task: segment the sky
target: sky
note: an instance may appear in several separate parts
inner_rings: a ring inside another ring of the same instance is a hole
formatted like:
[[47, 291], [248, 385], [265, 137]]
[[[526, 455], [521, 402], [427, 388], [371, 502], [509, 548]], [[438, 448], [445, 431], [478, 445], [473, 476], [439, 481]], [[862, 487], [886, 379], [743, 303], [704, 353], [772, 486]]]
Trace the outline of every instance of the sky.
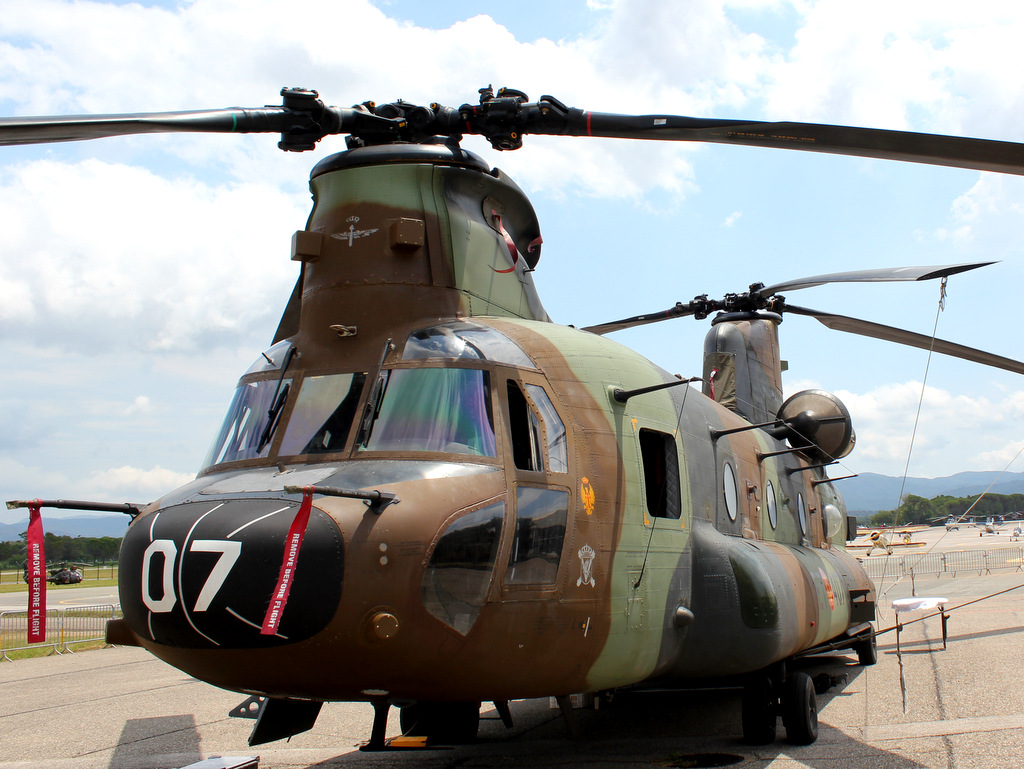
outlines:
[[[275, 104], [282, 86], [314, 87], [328, 105], [366, 102], [475, 103], [479, 87], [506, 86], [593, 111], [833, 123], [1024, 141], [1024, 70], [1018, 65], [1024, 6], [1001, 2], [778, 0], [527, 0], [507, 5], [401, 0], [207, 0], [134, 3], [0, 0], [0, 116], [141, 112]], [[146, 502], [195, 477], [240, 375], [270, 342], [298, 271], [288, 257], [291, 234], [304, 226], [309, 209], [308, 172], [317, 161], [345, 147], [342, 137], [327, 137], [313, 153], [281, 153], [273, 136], [159, 136], [0, 148], [0, 499], [53, 498]], [[915, 330], [1000, 354], [1021, 359], [1018, 304], [1024, 277], [1024, 178], [903, 163], [744, 147], [528, 136], [521, 151], [500, 153], [474, 137], [463, 144], [512, 176], [529, 195], [541, 221], [545, 247], [535, 277], [548, 313], [558, 322], [583, 326], [668, 307], [706, 293], [713, 297], [809, 275], [892, 266], [994, 261], [998, 264], [951, 278], [941, 314], [937, 283], [832, 285], [792, 293], [792, 303]], [[837, 394], [851, 410], [858, 441], [841, 472], [939, 477], [967, 470], [1024, 470], [1024, 380], [1020, 376], [826, 329], [809, 318], [789, 315], [780, 327], [786, 394], [819, 387]], [[615, 337], [674, 373], [699, 376], [705, 323], [685, 319], [616, 333]], [[2, 511], [0, 522], [18, 521], [25, 513]]]

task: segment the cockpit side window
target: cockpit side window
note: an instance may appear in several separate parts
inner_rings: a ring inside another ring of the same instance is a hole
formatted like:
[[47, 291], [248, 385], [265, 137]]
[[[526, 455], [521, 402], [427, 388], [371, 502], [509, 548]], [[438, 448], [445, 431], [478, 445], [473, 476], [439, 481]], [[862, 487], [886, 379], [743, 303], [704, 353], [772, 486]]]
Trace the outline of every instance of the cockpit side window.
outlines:
[[568, 458], [566, 429], [553, 404], [542, 386], [527, 383], [526, 387], [529, 396], [540, 412], [545, 433], [549, 472], [568, 473]]
[[554, 583], [558, 572], [566, 530], [568, 514], [568, 493], [561, 489], [518, 486], [516, 490], [516, 527], [505, 580], [507, 585], [533, 585]]
[[506, 382], [512, 450], [515, 467], [520, 470], [563, 473], [568, 472], [567, 440], [565, 427], [544, 388], [539, 385], [526, 383], [525, 392], [517, 381], [510, 379]]
[[374, 413], [360, 440], [359, 449], [371, 451], [440, 452], [496, 457], [496, 449], [489, 373], [483, 370], [460, 368], [387, 369], [378, 404], [372, 405]]
[[507, 388], [512, 453], [516, 469], [539, 472], [544, 470], [541, 442], [541, 429], [538, 417], [530, 407], [517, 382], [508, 379]]
[[292, 380], [274, 378], [245, 382], [237, 387], [227, 414], [203, 464], [203, 468], [226, 462], [264, 457], [269, 453], [270, 444], [266, 437], [269, 429], [280, 416], [281, 407], [274, 408], [275, 395], [283, 407], [282, 393], [286, 397]]

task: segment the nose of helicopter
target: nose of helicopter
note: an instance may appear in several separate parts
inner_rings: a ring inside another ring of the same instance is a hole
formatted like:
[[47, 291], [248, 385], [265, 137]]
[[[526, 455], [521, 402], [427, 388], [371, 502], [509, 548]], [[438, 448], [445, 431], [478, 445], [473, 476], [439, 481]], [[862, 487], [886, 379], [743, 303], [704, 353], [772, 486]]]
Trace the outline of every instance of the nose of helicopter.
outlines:
[[[285, 499], [240, 498], [191, 502], [162, 509], [133, 522], [122, 543], [119, 588], [124, 618], [138, 638], [166, 646], [200, 649], [223, 648], [262, 648], [305, 640], [324, 628], [336, 611], [341, 597], [344, 566], [344, 549], [341, 533], [332, 519], [313, 507], [301, 541], [301, 568], [295, 568], [295, 540], [293, 526], [300, 503]], [[268, 623], [268, 603], [287, 571], [289, 589], [285, 601], [275, 601], [279, 615]]]

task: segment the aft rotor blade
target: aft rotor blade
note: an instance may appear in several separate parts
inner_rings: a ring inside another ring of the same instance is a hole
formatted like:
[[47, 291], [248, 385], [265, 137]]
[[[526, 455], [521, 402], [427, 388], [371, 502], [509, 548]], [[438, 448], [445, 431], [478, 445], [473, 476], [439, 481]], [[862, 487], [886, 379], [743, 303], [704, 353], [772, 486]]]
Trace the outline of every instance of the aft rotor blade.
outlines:
[[616, 321], [585, 327], [582, 330], [601, 335], [637, 326], [649, 324], [671, 319], [695, 314], [700, 307], [692, 303], [685, 304], [677, 303], [676, 305], [666, 310], [634, 316]]
[[[799, 150], [903, 161], [1024, 175], [1024, 145], [1019, 143], [879, 129], [807, 123], [708, 119], [668, 115], [648, 115], [638, 116], [570, 110], [566, 130], [549, 132], [569, 135], [676, 141], [691, 141]], [[530, 133], [550, 133], [527, 128]]]
[[832, 283], [849, 282], [882, 282], [921, 281], [944, 277], [990, 265], [997, 262], [984, 262], [980, 263], [965, 263], [953, 265], [886, 268], [835, 273], [809, 277], [783, 282], [762, 288], [757, 293], [762, 296], [770, 296], [783, 291], [790, 291]]
[[897, 343], [926, 350], [931, 350], [951, 356], [1024, 375], [1024, 363], [955, 343], [933, 338], [922, 334], [854, 318], [786, 304], [785, 312], [813, 317], [828, 328]]

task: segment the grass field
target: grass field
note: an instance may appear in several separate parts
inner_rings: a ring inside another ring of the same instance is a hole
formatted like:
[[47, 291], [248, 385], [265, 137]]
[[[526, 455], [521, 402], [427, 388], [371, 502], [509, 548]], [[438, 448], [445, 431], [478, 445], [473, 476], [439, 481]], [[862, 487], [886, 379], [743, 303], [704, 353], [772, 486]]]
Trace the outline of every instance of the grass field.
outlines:
[[[42, 646], [34, 647], [7, 652], [7, 658], [12, 661], [38, 657], [49, 656], [57, 653], [51, 644]], [[80, 642], [72, 642], [67, 645], [67, 650], [60, 653], [75, 652], [105, 648], [109, 645], [103, 640], [92, 640]]]
[[[101, 583], [97, 580], [112, 579], [116, 581], [118, 574], [118, 566], [114, 564], [81, 567], [84, 579], [83, 584], [92, 584], [97, 587]], [[20, 585], [25, 588], [24, 575], [22, 569], [5, 569], [0, 571], [0, 590], [5, 586]], [[61, 563], [51, 564], [48, 569], [58, 568]]]
[[[91, 579], [87, 577], [83, 582], [76, 585], [59, 585], [47, 584], [47, 593], [49, 594], [55, 591], [75, 590], [82, 587], [116, 587], [118, 583], [117, 576], [117, 569], [113, 568], [113, 578], [106, 577], [101, 579]], [[5, 581], [0, 583], [0, 593], [6, 593], [27, 592], [28, 588], [27, 584], [23, 582], [9, 582]], [[107, 568], [101, 570], [104, 575], [110, 573], [111, 569]]]
[[[55, 585], [47, 583], [46, 592], [65, 590], [75, 590], [79, 588], [105, 588], [116, 587], [118, 583], [118, 566], [89, 566], [81, 570], [85, 579], [77, 585]], [[0, 572], [0, 593], [29, 593], [29, 587], [22, 577], [22, 570], [8, 570]]]

